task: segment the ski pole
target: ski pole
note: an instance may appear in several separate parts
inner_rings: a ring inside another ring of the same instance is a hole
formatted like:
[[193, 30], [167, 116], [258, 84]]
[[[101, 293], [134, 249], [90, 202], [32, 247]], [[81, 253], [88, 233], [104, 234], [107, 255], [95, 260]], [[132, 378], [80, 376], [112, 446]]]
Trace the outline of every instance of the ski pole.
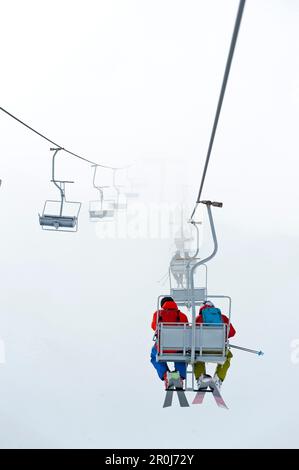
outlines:
[[241, 350], [255, 354], [260, 355], [258, 356], [264, 355], [264, 352], [260, 350], [260, 351], [255, 350], [242, 347], [230, 344], [229, 343], [229, 347]]

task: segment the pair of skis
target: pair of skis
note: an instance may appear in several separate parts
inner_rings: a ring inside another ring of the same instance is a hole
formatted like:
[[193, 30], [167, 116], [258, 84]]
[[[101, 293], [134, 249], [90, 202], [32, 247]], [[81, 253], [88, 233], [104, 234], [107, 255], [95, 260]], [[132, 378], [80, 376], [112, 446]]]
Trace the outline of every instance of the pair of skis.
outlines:
[[[172, 379], [166, 392], [163, 408], [172, 406], [173, 396], [175, 391], [177, 392], [179, 403], [181, 407], [189, 407], [188, 401], [184, 391], [181, 387], [179, 380]], [[206, 384], [206, 387], [197, 391], [194, 399], [192, 404], [202, 404], [206, 393], [211, 392], [213, 396], [218, 407], [228, 409], [219, 391], [219, 390], [212, 379]]]
[[186, 396], [179, 379], [176, 379], [172, 378], [166, 391], [165, 399], [164, 401], [163, 408], [168, 407], [170, 407], [172, 404], [174, 392], [176, 391], [178, 396], [180, 406], [183, 407], [189, 407], [189, 404]]
[[226, 404], [223, 399], [222, 395], [221, 395], [219, 390], [212, 379], [206, 384], [206, 387], [202, 389], [198, 390], [192, 403], [195, 404], [202, 404], [206, 393], [211, 392], [213, 396], [218, 407], [228, 409], [227, 405]]

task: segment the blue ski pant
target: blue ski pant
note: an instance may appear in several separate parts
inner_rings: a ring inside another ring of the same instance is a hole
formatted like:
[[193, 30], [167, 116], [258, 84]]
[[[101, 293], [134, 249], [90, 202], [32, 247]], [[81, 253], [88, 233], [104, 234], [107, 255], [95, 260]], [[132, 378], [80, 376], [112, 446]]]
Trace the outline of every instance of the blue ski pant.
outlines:
[[[151, 351], [151, 362], [152, 364], [156, 370], [160, 379], [163, 380], [163, 375], [164, 377], [165, 372], [169, 371], [168, 367], [167, 362], [157, 361], [157, 351], [156, 346], [153, 346], [153, 347]], [[175, 370], [179, 372], [181, 377], [181, 378], [185, 379], [186, 377], [186, 363], [182, 362], [174, 362], [175, 368]]]

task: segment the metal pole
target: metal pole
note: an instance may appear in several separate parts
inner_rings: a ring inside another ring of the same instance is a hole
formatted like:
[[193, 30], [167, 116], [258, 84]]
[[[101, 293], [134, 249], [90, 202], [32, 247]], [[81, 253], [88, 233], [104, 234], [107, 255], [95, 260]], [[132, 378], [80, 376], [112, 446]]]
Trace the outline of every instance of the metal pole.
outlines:
[[58, 185], [55, 179], [55, 158], [57, 153], [61, 150], [63, 149], [59, 148], [52, 148], [49, 150], [54, 151], [54, 152], [52, 160], [52, 181], [54, 184], [59, 190], [61, 195], [60, 210], [60, 216], [62, 216], [63, 210], [63, 205], [65, 197], [65, 187], [64, 183], [60, 183], [61, 185], [60, 187], [59, 183]]
[[93, 184], [94, 188], [99, 191], [100, 198], [100, 202], [101, 204], [100, 206], [102, 211], [103, 209], [103, 204], [104, 192], [102, 188], [96, 185], [96, 176], [98, 165], [92, 165], [92, 167], [94, 167]]
[[246, 352], [248, 352], [259, 355], [259, 356], [264, 355], [264, 352], [260, 350], [260, 351], [255, 350], [251, 349], [238, 346], [230, 344], [229, 343], [229, 347], [232, 348], [245, 351]]
[[195, 226], [196, 232], [196, 250], [193, 256], [191, 256], [189, 261], [188, 262], [188, 268], [191, 261], [192, 261], [196, 258], [199, 252], [199, 230], [195, 221], [190, 221], [190, 222], [194, 228]]

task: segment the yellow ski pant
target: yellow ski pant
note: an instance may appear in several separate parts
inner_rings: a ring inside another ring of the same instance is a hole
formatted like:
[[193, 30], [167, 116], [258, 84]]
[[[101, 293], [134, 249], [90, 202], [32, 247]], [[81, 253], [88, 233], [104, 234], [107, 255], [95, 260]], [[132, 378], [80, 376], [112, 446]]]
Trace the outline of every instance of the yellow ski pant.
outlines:
[[[227, 356], [226, 361], [222, 364], [218, 364], [216, 370], [216, 372], [219, 378], [223, 381], [225, 378], [228, 370], [230, 366], [230, 361], [233, 356], [230, 350], [229, 350], [227, 354]], [[206, 363], [204, 362], [196, 362], [194, 366], [194, 370], [195, 378], [197, 379], [199, 378], [201, 374], [206, 374]]]

